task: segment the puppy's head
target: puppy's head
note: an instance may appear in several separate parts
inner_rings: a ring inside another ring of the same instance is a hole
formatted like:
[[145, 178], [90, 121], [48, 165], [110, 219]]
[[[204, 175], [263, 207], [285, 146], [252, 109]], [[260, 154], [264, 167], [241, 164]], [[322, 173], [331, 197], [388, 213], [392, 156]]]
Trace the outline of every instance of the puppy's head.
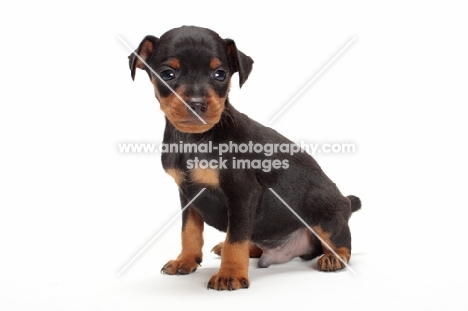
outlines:
[[134, 79], [136, 68], [145, 70], [154, 86], [155, 94], [166, 117], [178, 130], [188, 133], [204, 133], [218, 123], [224, 110], [229, 89], [231, 76], [238, 71], [240, 87], [246, 81], [252, 69], [253, 60], [237, 49], [234, 41], [230, 39], [222, 39], [217, 33], [205, 28], [190, 26], [185, 26], [168, 31], [159, 38], [152, 36], [145, 37], [136, 50], [129, 57], [129, 62], [132, 79]]

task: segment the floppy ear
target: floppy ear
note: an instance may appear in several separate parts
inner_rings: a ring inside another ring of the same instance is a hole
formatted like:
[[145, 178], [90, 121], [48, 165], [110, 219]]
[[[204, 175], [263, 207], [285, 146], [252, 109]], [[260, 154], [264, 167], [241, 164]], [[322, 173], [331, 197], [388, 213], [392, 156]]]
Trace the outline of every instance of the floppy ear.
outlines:
[[[136, 68], [146, 70], [151, 79], [150, 71], [144, 63], [150, 58], [153, 52], [156, 48], [160, 39], [150, 35], [145, 37], [139, 45], [135, 52], [128, 56], [129, 60], [129, 68], [130, 66], [132, 80], [134, 81]], [[135, 56], [138, 55], [139, 57]]]
[[240, 88], [244, 84], [248, 77], [252, 69], [252, 66], [254, 62], [251, 58], [240, 51], [237, 48], [234, 41], [231, 39], [225, 39], [227, 55], [229, 60], [230, 69], [233, 73], [238, 71], [239, 75], [239, 84]]

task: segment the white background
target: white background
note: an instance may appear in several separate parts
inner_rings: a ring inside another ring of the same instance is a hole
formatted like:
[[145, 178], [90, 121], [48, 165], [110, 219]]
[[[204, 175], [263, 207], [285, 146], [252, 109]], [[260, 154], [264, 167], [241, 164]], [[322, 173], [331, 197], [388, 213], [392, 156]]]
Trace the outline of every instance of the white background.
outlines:
[[[252, 1], [209, 1], [91, 2], [27, 1], [0, 5], [1, 60], [0, 123], [0, 310], [204, 310], [208, 309], [243, 310], [252, 306], [276, 310], [322, 309], [333, 310], [466, 310], [466, 190], [466, 117], [468, 70], [467, 10], [462, 1], [393, 1], [383, 5], [373, 1], [331, 1], [321, 4], [294, 1], [259, 3]], [[158, 273], [164, 263], [178, 255], [180, 242], [180, 222], [178, 218], [119, 278], [116, 273], [180, 210], [176, 186], [162, 170], [158, 155], [119, 155], [116, 144], [123, 142], [161, 142], [164, 120], [145, 72], [139, 71], [133, 83], [127, 63], [128, 50], [118, 39], [119, 35], [134, 48], [147, 33], [159, 36], [171, 28], [186, 24], [208, 27], [236, 41], [238, 48], [255, 59], [254, 70], [242, 90], [233, 82], [231, 100], [235, 107], [265, 125], [353, 36], [356, 41], [271, 126], [294, 141], [356, 143], [356, 154], [316, 155], [318, 162], [345, 194], [355, 194], [362, 198], [363, 207], [350, 221], [353, 238], [353, 255], [350, 263], [358, 276], [348, 271], [329, 274], [314, 270], [315, 262], [296, 261], [260, 270], [251, 259], [251, 289], [232, 292], [206, 291], [206, 283], [221, 261], [209, 251], [224, 236], [213, 229], [206, 228], [204, 266], [191, 276], [163, 276]]]

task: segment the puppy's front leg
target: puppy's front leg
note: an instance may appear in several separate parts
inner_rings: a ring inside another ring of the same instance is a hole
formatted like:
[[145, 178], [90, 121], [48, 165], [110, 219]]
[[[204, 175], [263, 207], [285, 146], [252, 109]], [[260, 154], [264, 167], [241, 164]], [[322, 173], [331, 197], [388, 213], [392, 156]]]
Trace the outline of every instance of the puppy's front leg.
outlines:
[[232, 290], [249, 287], [250, 283], [248, 276], [249, 256], [249, 247], [250, 241], [247, 239], [243, 241], [232, 242], [230, 238], [230, 234], [228, 233], [222, 249], [222, 257], [221, 266], [218, 272], [212, 276], [208, 284], [208, 289], [227, 290]]
[[221, 251], [221, 265], [218, 273], [212, 276], [208, 284], [208, 289], [227, 290], [234, 290], [249, 287], [250, 283], [248, 275], [249, 261], [249, 254], [250, 240], [255, 212], [255, 207], [257, 206], [258, 194], [256, 191], [252, 191], [247, 196], [244, 191], [243, 197], [238, 195], [234, 198], [228, 195], [230, 203], [228, 207], [228, 225], [226, 238]]
[[183, 215], [182, 238], [182, 250], [177, 259], [168, 261], [161, 270], [162, 274], [177, 275], [182, 275], [191, 273], [196, 271], [202, 260], [203, 234], [204, 223], [203, 220], [197, 212], [191, 207], [189, 207], [184, 211]]

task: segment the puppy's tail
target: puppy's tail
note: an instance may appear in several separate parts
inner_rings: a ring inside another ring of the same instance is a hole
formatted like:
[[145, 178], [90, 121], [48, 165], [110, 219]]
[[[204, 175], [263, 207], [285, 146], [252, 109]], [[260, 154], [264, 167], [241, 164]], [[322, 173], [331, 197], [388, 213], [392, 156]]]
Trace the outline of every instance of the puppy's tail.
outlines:
[[352, 212], [354, 212], [358, 211], [361, 207], [361, 200], [357, 197], [353, 195], [350, 195], [346, 197], [351, 201], [351, 206]]

